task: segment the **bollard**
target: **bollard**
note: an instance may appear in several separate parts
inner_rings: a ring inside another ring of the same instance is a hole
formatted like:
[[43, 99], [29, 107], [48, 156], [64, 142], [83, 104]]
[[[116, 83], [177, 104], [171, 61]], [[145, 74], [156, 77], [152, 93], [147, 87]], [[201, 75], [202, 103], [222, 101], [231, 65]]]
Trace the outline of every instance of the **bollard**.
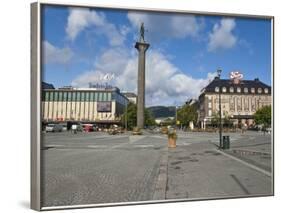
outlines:
[[229, 136], [223, 136], [223, 147], [221, 148], [225, 149], [229, 149], [230, 147], [230, 140]]

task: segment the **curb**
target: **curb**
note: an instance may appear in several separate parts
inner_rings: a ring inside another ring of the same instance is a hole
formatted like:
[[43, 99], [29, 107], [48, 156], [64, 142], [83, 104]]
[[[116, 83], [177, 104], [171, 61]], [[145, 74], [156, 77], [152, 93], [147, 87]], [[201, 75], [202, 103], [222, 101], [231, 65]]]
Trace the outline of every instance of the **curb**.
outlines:
[[258, 151], [247, 150], [243, 149], [244, 150], [240, 149], [232, 149], [232, 152], [235, 153], [242, 155], [271, 155], [271, 153]]

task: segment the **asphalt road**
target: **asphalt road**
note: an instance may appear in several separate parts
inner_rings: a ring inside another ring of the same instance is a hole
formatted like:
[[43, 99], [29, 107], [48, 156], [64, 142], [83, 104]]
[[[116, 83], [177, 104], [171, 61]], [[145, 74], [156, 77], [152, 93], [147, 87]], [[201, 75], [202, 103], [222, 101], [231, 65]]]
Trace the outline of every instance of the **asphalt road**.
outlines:
[[125, 202], [159, 200], [217, 198], [243, 196], [272, 195], [271, 160], [271, 136], [248, 132], [242, 135], [234, 133], [229, 134], [231, 139], [231, 150], [223, 152], [217, 150], [218, 134], [212, 133], [178, 133], [177, 148], [173, 149], [167, 149], [167, 139], [165, 135], [145, 133], [141, 136], [134, 136], [127, 134], [111, 136], [105, 133], [94, 132], [73, 134], [69, 132], [61, 133], [44, 133], [42, 147], [43, 165], [43, 206], [57, 206]]

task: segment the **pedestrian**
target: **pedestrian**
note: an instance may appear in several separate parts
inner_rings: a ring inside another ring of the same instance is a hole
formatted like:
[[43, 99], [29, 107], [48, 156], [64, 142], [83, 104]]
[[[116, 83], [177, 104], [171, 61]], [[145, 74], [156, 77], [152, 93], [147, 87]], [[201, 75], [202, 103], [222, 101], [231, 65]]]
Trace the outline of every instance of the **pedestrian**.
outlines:
[[75, 134], [77, 134], [77, 125], [75, 124], [73, 124], [71, 128], [72, 132]]

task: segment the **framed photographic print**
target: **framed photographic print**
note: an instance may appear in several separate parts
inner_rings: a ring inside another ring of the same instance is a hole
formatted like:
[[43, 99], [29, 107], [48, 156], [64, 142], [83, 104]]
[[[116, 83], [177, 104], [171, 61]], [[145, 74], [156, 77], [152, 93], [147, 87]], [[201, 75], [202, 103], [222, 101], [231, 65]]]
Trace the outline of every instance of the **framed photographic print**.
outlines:
[[90, 5], [73, 5], [35, 2], [31, 6], [31, 127], [31, 208], [37, 210], [46, 210], [186, 201], [267, 196], [274, 196], [274, 147], [273, 105], [274, 90], [273, 79], [274, 73], [273, 56], [274, 17], [254, 15], [148, 9], [149, 8], [127, 8], [105, 7]]

